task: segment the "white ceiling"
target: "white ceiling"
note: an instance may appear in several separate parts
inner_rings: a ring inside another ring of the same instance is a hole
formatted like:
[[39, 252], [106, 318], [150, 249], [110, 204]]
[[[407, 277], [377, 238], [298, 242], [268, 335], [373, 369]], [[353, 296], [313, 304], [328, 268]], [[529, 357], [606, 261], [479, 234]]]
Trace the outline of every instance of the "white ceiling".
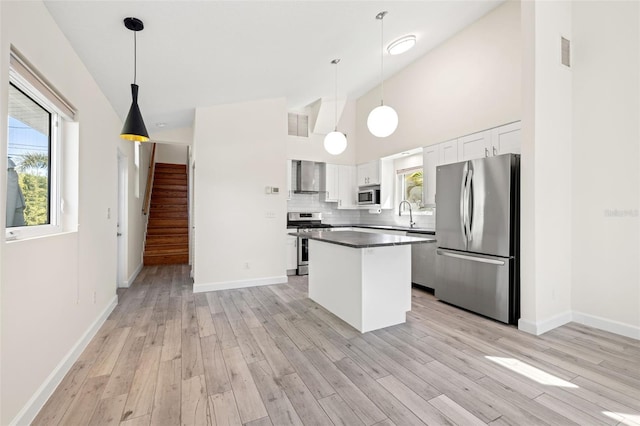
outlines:
[[124, 27], [123, 19], [129, 15], [144, 21], [145, 29], [137, 34], [139, 103], [149, 131], [157, 131], [156, 123], [166, 123], [168, 128], [191, 126], [196, 107], [274, 97], [286, 97], [290, 110], [300, 110], [320, 97], [334, 97], [335, 67], [329, 63], [339, 57], [339, 96], [354, 99], [376, 86], [380, 77], [380, 23], [374, 16], [383, 9], [389, 12], [384, 21], [384, 46], [403, 35], [415, 34], [418, 41], [414, 49], [402, 55], [394, 56], [385, 55], [384, 73], [387, 78], [499, 5], [504, 0], [394, 1], [192, 1], [149, 1], [45, 0], [46, 6], [120, 116], [124, 119], [130, 105], [130, 85], [133, 81], [133, 33]]

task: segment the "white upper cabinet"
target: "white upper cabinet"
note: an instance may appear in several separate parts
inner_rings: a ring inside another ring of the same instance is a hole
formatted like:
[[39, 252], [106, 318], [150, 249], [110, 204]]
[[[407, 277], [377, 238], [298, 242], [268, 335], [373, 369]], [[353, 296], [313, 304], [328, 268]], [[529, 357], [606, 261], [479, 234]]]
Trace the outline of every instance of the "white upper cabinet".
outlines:
[[439, 154], [438, 159], [439, 160], [437, 165], [449, 164], [453, 163], [458, 162], [458, 139], [454, 139], [449, 141], [438, 144], [438, 150]]
[[293, 191], [292, 176], [292, 170], [293, 164], [292, 160], [287, 160], [287, 166], [286, 164], [287, 170], [287, 178], [286, 176], [287, 182], [287, 200], [290, 200], [292, 196]]
[[458, 161], [463, 161], [485, 157], [494, 156], [509, 153], [520, 154], [521, 136], [521, 123], [519, 121], [459, 138], [458, 139]]
[[376, 160], [367, 163], [361, 164], [357, 166], [357, 186], [380, 185], [380, 161]]
[[356, 167], [348, 165], [322, 164], [320, 178], [320, 191], [325, 194], [324, 202], [336, 202], [339, 209], [353, 209], [357, 208], [356, 199], [357, 186], [356, 185]]
[[356, 201], [356, 194], [357, 190], [356, 179], [356, 166], [340, 165], [338, 168], [339, 183], [338, 188], [339, 199], [338, 204], [338, 209], [354, 209], [358, 208]]
[[435, 204], [436, 174], [436, 166], [508, 153], [520, 153], [521, 137], [521, 123], [520, 121], [476, 133], [423, 148], [423, 172], [427, 182], [423, 186], [423, 201], [425, 205]]
[[431, 204], [435, 204], [436, 174], [436, 167], [441, 164], [442, 143], [429, 146], [423, 148], [423, 203], [426, 205]]
[[498, 155], [508, 153], [512, 153], [521, 154], [521, 122], [519, 121], [498, 127], [491, 130], [492, 155]]
[[458, 138], [458, 161], [463, 161], [491, 156], [491, 131], [487, 130]]
[[325, 192], [325, 202], [339, 202], [340, 199], [339, 194], [339, 166], [332, 164], [323, 164], [321, 165], [320, 192]]

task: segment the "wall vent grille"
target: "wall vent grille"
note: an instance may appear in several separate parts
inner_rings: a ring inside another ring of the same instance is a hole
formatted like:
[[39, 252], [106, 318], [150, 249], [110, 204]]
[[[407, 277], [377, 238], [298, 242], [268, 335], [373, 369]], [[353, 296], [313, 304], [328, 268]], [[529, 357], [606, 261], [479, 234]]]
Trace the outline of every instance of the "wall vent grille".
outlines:
[[308, 115], [292, 113], [288, 113], [288, 135], [293, 136], [304, 137], [308, 137], [309, 133], [309, 119]]
[[567, 39], [563, 37], [561, 37], [561, 64], [567, 67], [571, 67], [570, 48], [570, 40]]

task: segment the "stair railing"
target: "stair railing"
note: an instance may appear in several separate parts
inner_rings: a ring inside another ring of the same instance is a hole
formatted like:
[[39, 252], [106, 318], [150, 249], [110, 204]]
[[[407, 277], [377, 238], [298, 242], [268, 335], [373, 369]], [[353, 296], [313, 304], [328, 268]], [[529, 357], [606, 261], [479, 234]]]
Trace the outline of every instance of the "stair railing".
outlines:
[[155, 156], [157, 143], [153, 143], [148, 172], [147, 177], [145, 192], [143, 203], [142, 212], [144, 215], [148, 215], [150, 207], [150, 202], [153, 182], [154, 178], [155, 168]]

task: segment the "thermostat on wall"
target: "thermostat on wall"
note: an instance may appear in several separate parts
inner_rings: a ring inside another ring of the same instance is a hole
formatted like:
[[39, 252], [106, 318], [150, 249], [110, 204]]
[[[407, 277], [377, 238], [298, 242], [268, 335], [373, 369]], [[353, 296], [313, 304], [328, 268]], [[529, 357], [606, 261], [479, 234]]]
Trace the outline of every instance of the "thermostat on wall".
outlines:
[[267, 186], [265, 188], [265, 193], [268, 194], [279, 194], [279, 187], [275, 187]]

